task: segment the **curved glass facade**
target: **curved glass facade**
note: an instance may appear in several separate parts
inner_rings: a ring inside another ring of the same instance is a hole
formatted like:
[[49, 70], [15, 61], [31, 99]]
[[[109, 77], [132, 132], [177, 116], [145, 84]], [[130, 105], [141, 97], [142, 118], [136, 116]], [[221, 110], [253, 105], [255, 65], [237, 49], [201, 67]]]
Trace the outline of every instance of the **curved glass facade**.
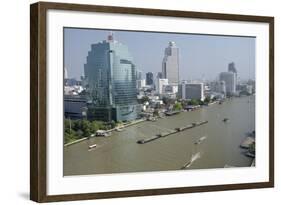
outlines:
[[[102, 114], [100, 110], [106, 110], [104, 115], [112, 119], [105, 119], [103, 115], [103, 120], [111, 120], [122, 121], [137, 119], [140, 107], [137, 103], [136, 76], [136, 69], [127, 46], [115, 41], [111, 39], [111, 40], [98, 43], [91, 46], [91, 51], [88, 51], [87, 62], [84, 66], [85, 77], [87, 82], [91, 100], [92, 102], [93, 118], [99, 119]], [[99, 112], [94, 111], [99, 109]]]

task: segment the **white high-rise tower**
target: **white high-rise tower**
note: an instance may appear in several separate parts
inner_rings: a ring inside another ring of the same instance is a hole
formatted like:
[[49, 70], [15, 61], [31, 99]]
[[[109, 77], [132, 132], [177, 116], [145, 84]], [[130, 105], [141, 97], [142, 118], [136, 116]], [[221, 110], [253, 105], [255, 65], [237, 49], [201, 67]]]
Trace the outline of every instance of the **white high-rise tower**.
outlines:
[[175, 42], [169, 42], [169, 46], [165, 49], [165, 53], [162, 64], [162, 70], [163, 78], [168, 79], [169, 83], [174, 84], [178, 84], [179, 82], [179, 48], [177, 47], [176, 46]]

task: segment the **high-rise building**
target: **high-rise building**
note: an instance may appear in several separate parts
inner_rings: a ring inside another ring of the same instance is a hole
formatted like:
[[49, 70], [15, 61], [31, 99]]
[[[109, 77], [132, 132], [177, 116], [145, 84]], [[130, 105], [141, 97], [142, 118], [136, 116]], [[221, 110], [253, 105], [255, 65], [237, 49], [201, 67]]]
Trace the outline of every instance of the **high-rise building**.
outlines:
[[[238, 75], [236, 67], [235, 68], [235, 64], [236, 63], [232, 62], [228, 64], [228, 72], [233, 72], [235, 75], [235, 85], [237, 86], [238, 85], [237, 80], [238, 82]], [[237, 90], [237, 87], [236, 88]]]
[[137, 88], [137, 89], [141, 89], [141, 88], [145, 87], [145, 80], [143, 79], [139, 80], [137, 80], [137, 86], [136, 84]]
[[161, 78], [162, 80], [163, 76], [162, 72], [158, 72], [156, 78]]
[[162, 70], [163, 78], [169, 79], [168, 80], [171, 85], [172, 84], [178, 84], [179, 82], [179, 48], [177, 47], [176, 46], [175, 42], [169, 42], [169, 45], [165, 50], [164, 56], [162, 64]]
[[192, 100], [190, 99], [204, 100], [204, 84], [202, 83], [192, 83], [182, 82], [182, 84], [180, 84], [181, 88], [179, 90], [181, 91], [181, 95], [180, 95], [182, 99], [187, 99]]
[[130, 54], [127, 46], [115, 40], [112, 32], [108, 37], [108, 39], [98, 43], [91, 45], [91, 49], [88, 53], [87, 62], [84, 66], [85, 78], [90, 95], [89, 97], [92, 102], [88, 109], [89, 113], [87, 117], [99, 120], [109, 121], [114, 120], [119, 121], [132, 120], [137, 118], [140, 107], [137, 102], [136, 75], [136, 71], [132, 56]]
[[140, 70], [136, 70], [136, 80], [142, 80], [142, 71]]
[[237, 74], [237, 69], [235, 68], [235, 64], [236, 63], [232, 62], [228, 64], [228, 72], [232, 72]]
[[163, 94], [165, 90], [164, 87], [166, 85], [168, 85], [168, 79], [164, 79], [158, 78], [156, 80], [156, 92], [159, 94]]
[[147, 74], [146, 72], [146, 85], [153, 85], [153, 73], [152, 72], [148, 72]]
[[224, 81], [225, 83], [225, 90], [227, 95], [232, 95], [236, 93], [236, 82], [237, 82], [236, 78], [236, 74], [233, 72], [222, 72], [219, 77], [220, 79], [220, 81]]
[[225, 81], [214, 81], [216, 82], [211, 82], [211, 91], [220, 93], [225, 94], [226, 94], [226, 90]]

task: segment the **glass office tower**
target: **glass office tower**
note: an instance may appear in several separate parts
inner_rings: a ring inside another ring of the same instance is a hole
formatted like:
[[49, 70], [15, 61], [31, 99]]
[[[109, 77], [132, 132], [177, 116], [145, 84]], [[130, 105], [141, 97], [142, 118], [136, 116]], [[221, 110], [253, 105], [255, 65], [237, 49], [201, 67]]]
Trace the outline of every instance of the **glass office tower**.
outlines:
[[84, 66], [85, 77], [87, 84], [87, 88], [89, 92], [89, 97], [91, 101], [91, 105], [89, 107], [89, 117], [98, 120], [109, 121], [113, 120], [118, 121], [127, 121], [136, 119], [140, 110], [140, 106], [137, 102], [136, 77], [136, 69], [127, 46], [114, 40], [112, 32], [108, 37], [108, 39], [98, 43], [91, 45], [91, 49], [88, 53], [87, 62]]

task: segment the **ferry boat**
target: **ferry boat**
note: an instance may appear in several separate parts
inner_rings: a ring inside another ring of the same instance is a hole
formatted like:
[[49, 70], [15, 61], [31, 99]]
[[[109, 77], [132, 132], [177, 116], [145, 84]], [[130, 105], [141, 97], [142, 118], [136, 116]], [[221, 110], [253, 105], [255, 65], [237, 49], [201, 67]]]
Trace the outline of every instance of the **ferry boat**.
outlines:
[[89, 147], [87, 148], [92, 149], [97, 147], [97, 144], [92, 144], [94, 145], [89, 145]]
[[104, 130], [97, 130], [95, 136], [100, 137], [107, 137], [111, 135], [111, 133]]
[[200, 138], [193, 144], [197, 144], [196, 145], [203, 143], [202, 142], [208, 137], [204, 136]]

